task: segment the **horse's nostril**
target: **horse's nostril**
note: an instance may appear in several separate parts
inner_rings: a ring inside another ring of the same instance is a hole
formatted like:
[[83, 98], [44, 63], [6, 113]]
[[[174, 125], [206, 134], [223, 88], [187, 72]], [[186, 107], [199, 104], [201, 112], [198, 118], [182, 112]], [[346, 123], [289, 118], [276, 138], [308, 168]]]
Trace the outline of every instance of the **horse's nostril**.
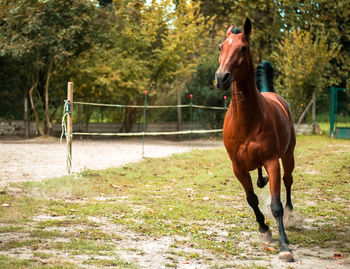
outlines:
[[226, 73], [223, 78], [223, 82], [225, 82], [229, 79], [230, 75], [229, 73]]

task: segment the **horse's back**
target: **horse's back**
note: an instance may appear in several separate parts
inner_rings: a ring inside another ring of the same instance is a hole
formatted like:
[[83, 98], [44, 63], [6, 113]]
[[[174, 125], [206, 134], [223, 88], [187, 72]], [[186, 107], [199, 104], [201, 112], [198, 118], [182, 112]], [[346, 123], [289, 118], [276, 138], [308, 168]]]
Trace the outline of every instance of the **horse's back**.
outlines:
[[280, 146], [282, 156], [288, 150], [293, 150], [295, 146], [295, 133], [294, 126], [291, 114], [288, 103], [280, 96], [278, 94], [271, 92], [261, 93], [267, 102], [268, 109], [265, 110], [267, 114], [267, 120], [272, 121], [276, 132], [278, 141], [277, 142]]

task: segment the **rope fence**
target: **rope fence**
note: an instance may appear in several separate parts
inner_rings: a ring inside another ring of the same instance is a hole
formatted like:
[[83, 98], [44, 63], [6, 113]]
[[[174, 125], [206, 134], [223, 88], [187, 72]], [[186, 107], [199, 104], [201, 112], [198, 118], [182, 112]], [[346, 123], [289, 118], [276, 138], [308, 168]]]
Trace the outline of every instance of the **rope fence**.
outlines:
[[[109, 104], [95, 103], [87, 102], [75, 101], [74, 104], [85, 105], [97, 106], [106, 107], [128, 108], [143, 108], [146, 106], [142, 105], [129, 105]], [[147, 105], [147, 108], [152, 108], [150, 109], [157, 108], [188, 108], [192, 106], [190, 104], [186, 104], [184, 105]], [[218, 110], [226, 110], [226, 108], [224, 107], [204, 106], [202, 105], [192, 105], [193, 108], [200, 108]]]
[[[191, 134], [200, 134], [217, 133], [222, 132], [222, 129], [200, 130], [192, 130], [192, 108], [219, 110], [227, 110], [226, 103], [226, 96], [224, 96], [224, 106], [222, 107], [195, 105], [192, 102], [193, 95], [189, 94], [190, 100], [190, 104], [178, 105], [147, 105], [147, 99], [148, 91], [144, 92], [145, 99], [144, 100], [144, 105], [131, 105], [109, 104], [87, 102], [75, 101], [73, 103], [73, 83], [68, 81], [67, 98], [65, 101], [62, 120], [62, 126], [61, 143], [64, 135], [66, 139], [67, 159], [67, 169], [68, 173], [72, 173], [72, 140], [74, 135], [85, 136], [108, 136], [129, 137], [134, 136], [138, 137], [142, 136], [142, 159], [144, 156], [144, 142], [145, 136], [177, 135], [181, 135], [190, 134], [190, 143], [192, 138]], [[73, 132], [73, 104], [81, 105], [122, 108], [143, 108], [143, 132], [121, 132], [111, 133], [89, 132]], [[159, 109], [162, 108], [190, 108], [190, 130], [171, 131], [153, 132], [146, 132], [146, 121], [147, 109]]]

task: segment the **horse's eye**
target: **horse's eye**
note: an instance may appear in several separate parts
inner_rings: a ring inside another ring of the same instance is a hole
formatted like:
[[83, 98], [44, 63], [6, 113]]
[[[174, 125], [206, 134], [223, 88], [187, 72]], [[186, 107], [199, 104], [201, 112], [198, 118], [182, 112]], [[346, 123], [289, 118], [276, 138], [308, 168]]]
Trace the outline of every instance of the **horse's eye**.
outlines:
[[242, 46], [240, 50], [243, 54], [246, 50], [247, 52], [248, 47], [246, 46], [243, 46], [243, 48]]
[[222, 45], [219, 45], [218, 48], [218, 49], [221, 53], [222, 47]]

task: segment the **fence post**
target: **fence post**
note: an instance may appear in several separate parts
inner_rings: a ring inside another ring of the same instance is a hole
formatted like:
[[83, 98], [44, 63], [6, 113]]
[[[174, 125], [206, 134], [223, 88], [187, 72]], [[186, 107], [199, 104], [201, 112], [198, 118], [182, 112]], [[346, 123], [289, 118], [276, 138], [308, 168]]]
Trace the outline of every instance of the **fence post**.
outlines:
[[146, 125], [146, 117], [147, 101], [147, 95], [148, 91], [144, 91], [145, 99], [144, 107], [143, 124], [143, 130], [142, 147], [142, 158], [144, 158], [144, 141], [145, 137]]
[[68, 150], [67, 157], [67, 169], [68, 173], [72, 173], [72, 142], [73, 122], [72, 120], [73, 116], [73, 82], [68, 82], [67, 97], [67, 105], [66, 110], [68, 114], [67, 115], [67, 152]]
[[334, 122], [335, 106], [335, 91], [336, 91], [334, 86], [332, 86], [331, 89], [331, 100], [330, 117], [330, 135], [333, 139], [334, 133]]
[[227, 104], [226, 106], [227, 96], [224, 96], [224, 109], [227, 110]]
[[192, 108], [193, 104], [192, 99], [193, 101], [192, 97], [193, 99], [193, 94], [191, 94], [189, 95], [190, 99], [190, 137], [189, 135], [190, 141], [190, 147], [192, 147], [192, 124], [193, 116], [193, 112]]

